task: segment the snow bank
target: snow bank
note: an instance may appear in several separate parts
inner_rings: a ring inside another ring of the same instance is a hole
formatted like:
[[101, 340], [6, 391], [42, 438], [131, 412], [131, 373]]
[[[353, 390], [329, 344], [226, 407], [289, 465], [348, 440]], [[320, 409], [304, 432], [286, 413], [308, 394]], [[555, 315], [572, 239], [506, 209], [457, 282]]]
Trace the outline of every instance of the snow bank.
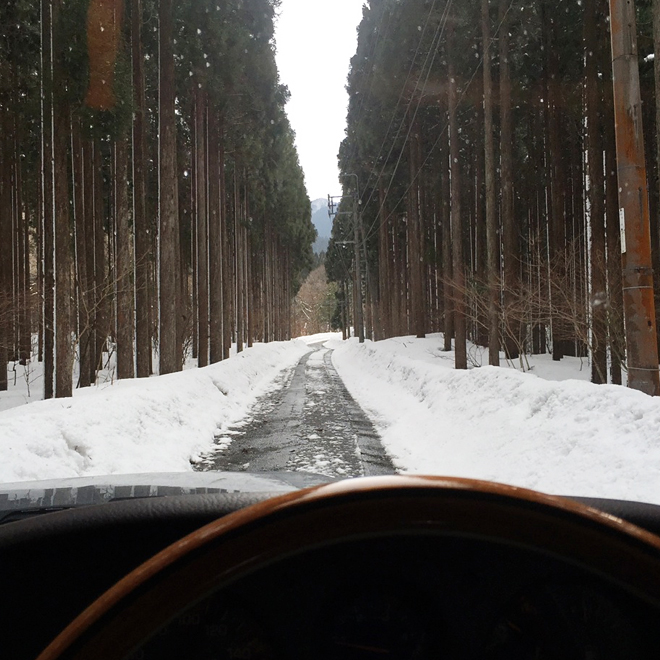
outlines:
[[[620, 386], [598, 386], [576, 380], [550, 381], [511, 369], [488, 367], [459, 371], [453, 369], [453, 353], [442, 353], [442, 335], [433, 335], [425, 339], [399, 338], [377, 343], [332, 342], [334, 364], [350, 391], [373, 419], [393, 460], [400, 471], [488, 479], [557, 494], [611, 497], [660, 503], [660, 400]], [[577, 368], [579, 361], [568, 362], [566, 368]]]
[[327, 332], [325, 333], [321, 333], [310, 335], [302, 336], [298, 338], [300, 340], [304, 342], [308, 345], [317, 344], [331, 340], [336, 340], [341, 341], [342, 336], [341, 333], [333, 332]]
[[190, 460], [213, 447], [214, 437], [245, 416], [257, 397], [269, 391], [275, 378], [284, 370], [293, 366], [309, 349], [303, 341], [257, 345], [230, 359], [209, 367], [149, 379], [120, 381], [113, 384], [78, 390], [73, 398], [37, 402], [0, 412], [0, 482], [9, 482], [52, 478], [138, 472], [167, 472], [192, 470]]

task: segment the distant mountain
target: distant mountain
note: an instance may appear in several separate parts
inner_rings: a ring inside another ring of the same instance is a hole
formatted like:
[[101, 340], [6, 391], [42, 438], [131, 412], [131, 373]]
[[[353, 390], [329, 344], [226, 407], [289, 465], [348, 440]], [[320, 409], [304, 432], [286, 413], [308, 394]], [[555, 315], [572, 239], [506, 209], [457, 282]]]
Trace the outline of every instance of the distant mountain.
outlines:
[[311, 203], [313, 213], [317, 212], [318, 210], [322, 208], [326, 208], [327, 210], [328, 202], [327, 204], [327, 199], [324, 198], [320, 198], [315, 200]]
[[323, 237], [318, 237], [313, 246], [313, 252], [318, 255], [322, 252], [327, 252], [329, 243], [329, 238]]
[[313, 246], [313, 249], [316, 254], [327, 250], [328, 244], [332, 229], [332, 220], [328, 215], [328, 206], [327, 199], [317, 199], [312, 202], [312, 222], [317, 230], [318, 236], [316, 241]]

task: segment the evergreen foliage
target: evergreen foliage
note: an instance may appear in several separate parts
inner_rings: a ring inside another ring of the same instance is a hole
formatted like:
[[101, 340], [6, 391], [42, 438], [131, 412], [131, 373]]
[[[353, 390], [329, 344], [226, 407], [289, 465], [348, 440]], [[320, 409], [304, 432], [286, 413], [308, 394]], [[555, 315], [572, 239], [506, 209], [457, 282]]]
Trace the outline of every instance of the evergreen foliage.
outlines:
[[[610, 381], [620, 383], [625, 362], [618, 213], [608, 3], [604, 0], [532, 0], [472, 0], [458, 3], [447, 0], [369, 0], [365, 5], [347, 83], [349, 95], [346, 136], [338, 153], [347, 196], [355, 174], [359, 180], [361, 240], [366, 256], [358, 280], [366, 301], [367, 334], [377, 339], [395, 335], [443, 330], [447, 349], [454, 338], [457, 358], [467, 338], [476, 344], [497, 346], [490, 363], [497, 363], [500, 345], [510, 360], [526, 353], [552, 351], [556, 360], [564, 355], [593, 356], [593, 381], [606, 383], [605, 346], [609, 357]], [[660, 273], [660, 235], [653, 64], [645, 57], [653, 52], [652, 0], [637, 0], [638, 29], [647, 161], [651, 191], [651, 223], [656, 283]], [[326, 260], [328, 279], [340, 284], [339, 296], [351, 296], [356, 262], [349, 245], [355, 231], [349, 216], [337, 216]], [[491, 85], [494, 157], [492, 176], [495, 182], [495, 241], [488, 251], [486, 211], [485, 84]], [[350, 301], [340, 300], [335, 320], [352, 307]], [[597, 26], [597, 41], [589, 43], [588, 20]], [[488, 57], [491, 75], [484, 78], [483, 58]], [[467, 337], [456, 334], [462, 322], [467, 322]], [[488, 320], [495, 313], [494, 331]]]
[[[6, 387], [6, 360], [29, 358], [29, 333], [39, 331], [39, 356], [55, 369], [47, 370], [46, 396], [50, 396], [52, 379], [73, 365], [55, 364], [51, 334], [75, 337], [82, 385], [90, 383], [110, 352], [135, 341], [132, 318], [137, 319], [137, 373], [148, 376], [152, 343], [158, 347], [158, 294], [161, 191], [159, 187], [159, 164], [165, 156], [159, 138], [166, 115], [159, 117], [159, 34], [159, 0], [9, 0], [0, 8], [0, 187], [1, 241], [12, 248], [3, 253], [0, 271], [0, 388]], [[199, 364], [228, 355], [228, 344], [288, 338], [291, 302], [312, 261], [311, 246], [315, 237], [303, 175], [284, 108], [289, 94], [280, 83], [275, 62], [274, 19], [279, 0], [184, 0], [172, 4], [175, 118], [175, 158], [178, 189], [178, 229], [172, 239], [181, 262], [176, 266], [175, 314], [160, 315], [161, 327], [175, 327], [177, 369], [186, 352], [206, 351]], [[52, 329], [52, 307], [63, 304], [63, 288], [50, 299], [48, 273], [52, 271], [50, 224], [58, 214], [50, 201], [56, 175], [67, 178], [58, 191], [69, 191], [70, 231], [54, 239], [69, 243], [72, 263], [63, 267], [75, 276], [71, 321]], [[136, 375], [131, 352], [125, 353], [121, 377]], [[96, 84], [106, 99], [108, 90], [111, 104], [92, 103], [89, 93]], [[209, 355], [208, 331], [222, 345], [220, 354]], [[196, 174], [200, 164], [214, 168], [215, 180]], [[50, 133], [53, 122], [70, 127], [63, 136]], [[114, 63], [99, 81], [94, 76], [108, 61]], [[199, 349], [200, 318], [204, 324], [205, 345]], [[57, 175], [51, 163], [61, 164]]]

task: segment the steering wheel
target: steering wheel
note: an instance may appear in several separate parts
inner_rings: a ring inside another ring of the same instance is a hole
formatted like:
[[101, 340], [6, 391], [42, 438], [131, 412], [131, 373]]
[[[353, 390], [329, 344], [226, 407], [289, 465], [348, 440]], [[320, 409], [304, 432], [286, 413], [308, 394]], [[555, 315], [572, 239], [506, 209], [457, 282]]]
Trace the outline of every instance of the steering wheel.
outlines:
[[573, 501], [495, 483], [440, 477], [399, 476], [367, 478], [338, 482], [288, 494], [243, 509], [208, 524], [163, 550], [118, 582], [74, 620], [40, 655], [37, 660], [78, 660], [98, 658], [121, 660], [179, 613], [224, 586], [267, 565], [303, 552], [353, 540], [401, 535], [430, 534], [468, 538], [531, 549], [588, 569], [655, 607], [660, 607], [660, 538], [633, 525]]

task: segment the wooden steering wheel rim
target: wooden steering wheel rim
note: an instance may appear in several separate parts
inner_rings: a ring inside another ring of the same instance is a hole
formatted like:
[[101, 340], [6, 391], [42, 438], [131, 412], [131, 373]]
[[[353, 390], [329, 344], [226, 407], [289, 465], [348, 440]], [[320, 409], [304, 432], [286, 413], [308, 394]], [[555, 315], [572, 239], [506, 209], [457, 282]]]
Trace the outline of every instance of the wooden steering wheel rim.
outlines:
[[86, 609], [41, 653], [37, 660], [79, 660], [102, 657], [106, 660], [120, 660], [182, 610], [233, 580], [266, 565], [305, 550], [353, 539], [404, 533], [430, 533], [467, 536], [537, 549], [583, 566], [616, 583], [656, 606], [660, 606], [660, 538], [624, 521], [572, 501], [499, 484], [465, 479], [437, 477], [401, 476], [348, 480], [291, 493], [247, 508], [214, 521], [169, 546], [122, 579]]

